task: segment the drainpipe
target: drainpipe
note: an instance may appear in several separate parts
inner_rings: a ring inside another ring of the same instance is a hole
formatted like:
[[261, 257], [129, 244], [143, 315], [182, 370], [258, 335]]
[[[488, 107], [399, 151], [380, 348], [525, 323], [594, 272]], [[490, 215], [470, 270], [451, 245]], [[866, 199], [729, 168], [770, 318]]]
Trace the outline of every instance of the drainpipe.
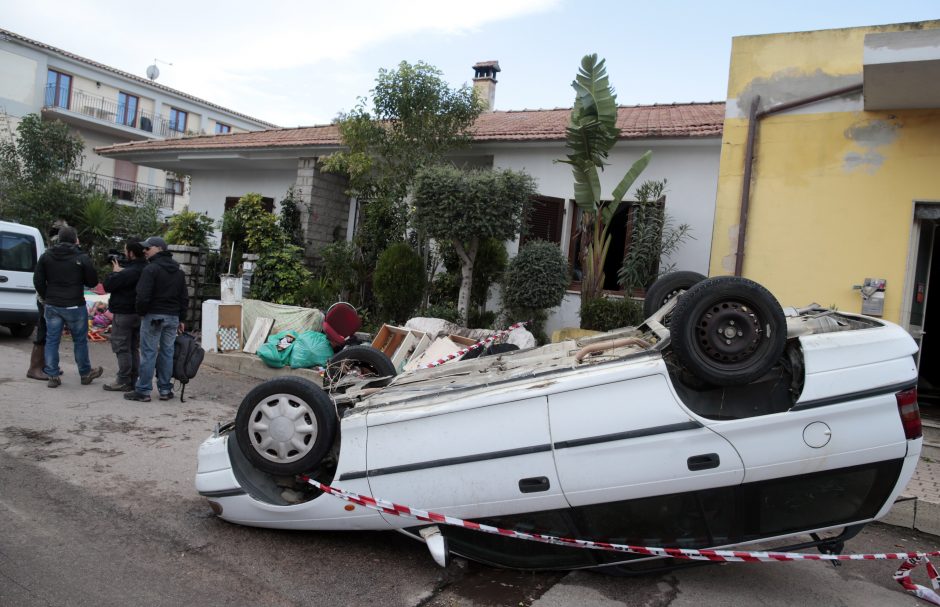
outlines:
[[827, 99], [862, 92], [863, 85], [859, 83], [804, 98], [782, 103], [762, 111], [758, 110], [760, 102], [760, 96], [755, 96], [750, 108], [745, 156], [745, 161], [739, 220], [739, 225], [735, 261], [735, 276], [742, 276], [745, 247], [745, 241], [750, 200], [753, 161], [759, 123], [764, 117]]

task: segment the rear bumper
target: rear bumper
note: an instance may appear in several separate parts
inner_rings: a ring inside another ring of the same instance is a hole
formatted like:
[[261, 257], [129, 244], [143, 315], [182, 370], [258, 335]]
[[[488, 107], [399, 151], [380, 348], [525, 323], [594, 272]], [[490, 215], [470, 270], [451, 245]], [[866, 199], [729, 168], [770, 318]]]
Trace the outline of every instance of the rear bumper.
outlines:
[[36, 324], [39, 320], [38, 310], [35, 307], [31, 310], [18, 310], [0, 309], [0, 324]]

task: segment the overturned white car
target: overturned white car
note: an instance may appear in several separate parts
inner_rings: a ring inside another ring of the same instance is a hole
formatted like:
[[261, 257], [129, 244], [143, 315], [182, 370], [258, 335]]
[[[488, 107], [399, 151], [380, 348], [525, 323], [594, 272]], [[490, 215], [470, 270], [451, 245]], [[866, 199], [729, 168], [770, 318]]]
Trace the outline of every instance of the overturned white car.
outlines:
[[[833, 552], [867, 523], [885, 515], [915, 470], [922, 444], [916, 389], [915, 344], [905, 331], [891, 322], [819, 308], [783, 309], [766, 289], [748, 279], [719, 276], [688, 285], [667, 276], [649, 292], [666, 303], [643, 326], [594, 337], [452, 363], [397, 376], [376, 351], [357, 346], [340, 359], [376, 373], [351, 382], [335, 376], [332, 392], [293, 376], [266, 381], [246, 395], [234, 423], [225, 426], [200, 446], [196, 487], [222, 519], [244, 525], [296, 529], [397, 529], [421, 540], [430, 524], [359, 507], [320, 492], [294, 478], [303, 472], [323, 483], [358, 493], [503, 528], [624, 544], [691, 548], [724, 547], [774, 540], [790, 549], [814, 546]], [[489, 564], [529, 569], [601, 568], [630, 571], [663, 564], [657, 558], [540, 544], [441, 526], [447, 551]]]

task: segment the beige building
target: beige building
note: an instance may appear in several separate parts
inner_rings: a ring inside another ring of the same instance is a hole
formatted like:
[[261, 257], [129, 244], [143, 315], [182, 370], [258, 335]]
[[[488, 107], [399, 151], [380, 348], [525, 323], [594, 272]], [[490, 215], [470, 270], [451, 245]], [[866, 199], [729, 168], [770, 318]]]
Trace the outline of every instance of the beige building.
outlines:
[[40, 112], [44, 119], [57, 119], [69, 124], [86, 143], [81, 168], [71, 176], [127, 203], [155, 199], [166, 213], [177, 211], [188, 205], [190, 193], [185, 178], [174, 173], [97, 155], [93, 148], [131, 141], [155, 141], [191, 135], [235, 134], [270, 128], [274, 125], [225, 108], [157, 83], [5, 30], [0, 29], [0, 137], [12, 137], [20, 119], [28, 114]]

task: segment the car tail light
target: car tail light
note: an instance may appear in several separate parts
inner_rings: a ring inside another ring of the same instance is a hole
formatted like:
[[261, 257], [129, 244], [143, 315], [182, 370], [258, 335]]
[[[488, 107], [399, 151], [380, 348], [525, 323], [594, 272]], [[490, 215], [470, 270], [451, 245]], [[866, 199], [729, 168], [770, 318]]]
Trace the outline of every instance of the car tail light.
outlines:
[[922, 428], [917, 399], [917, 387], [895, 393], [898, 408], [905, 434], [906, 439], [914, 439], [922, 437]]

